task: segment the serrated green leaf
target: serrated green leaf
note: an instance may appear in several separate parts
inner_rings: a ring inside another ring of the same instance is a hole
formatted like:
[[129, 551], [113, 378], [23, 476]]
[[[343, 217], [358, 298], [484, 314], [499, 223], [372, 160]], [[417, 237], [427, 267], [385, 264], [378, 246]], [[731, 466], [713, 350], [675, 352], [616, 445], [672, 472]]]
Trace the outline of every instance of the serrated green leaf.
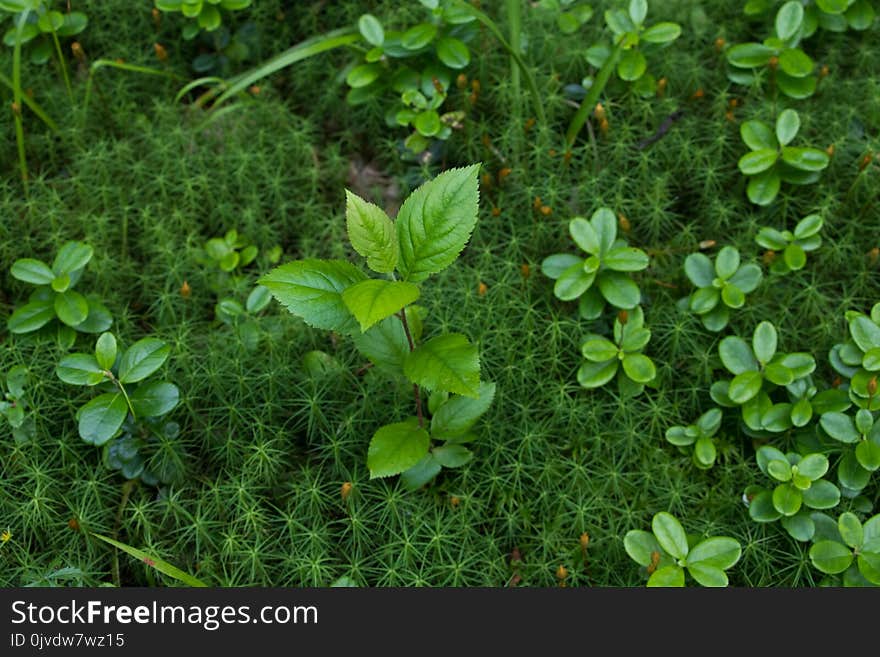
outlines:
[[489, 382], [482, 382], [479, 387], [477, 399], [461, 396], [454, 396], [440, 406], [432, 417], [431, 426], [431, 437], [440, 440], [447, 440], [466, 433], [474, 426], [481, 416], [487, 412], [493, 402], [496, 390], [496, 384]]
[[348, 236], [355, 251], [367, 259], [367, 264], [370, 269], [378, 273], [389, 273], [394, 271], [398, 261], [398, 248], [396, 232], [392, 221], [381, 208], [362, 199], [346, 189], [346, 217]]
[[392, 316], [411, 303], [415, 302], [420, 296], [419, 288], [415, 285], [400, 281], [392, 281], [376, 279], [368, 279], [355, 284], [345, 289], [342, 293], [342, 299], [348, 309], [358, 321], [363, 333], [380, 321]]
[[417, 283], [446, 268], [455, 260], [467, 243], [476, 223], [479, 195], [477, 180], [480, 164], [475, 164], [468, 167], [448, 170], [418, 188], [404, 201], [395, 223], [397, 231], [400, 254], [398, 269], [405, 280]]
[[336, 331], [342, 333], [353, 333], [358, 330], [356, 320], [346, 307], [341, 293], [351, 285], [367, 279], [361, 271], [346, 261], [308, 259], [284, 264], [274, 269], [257, 282], [268, 288], [276, 299], [292, 313], [302, 318], [307, 324], [316, 328]]
[[386, 425], [378, 429], [371, 439], [368, 451], [367, 462], [371, 479], [392, 476], [403, 472], [414, 466], [422, 460], [428, 452], [430, 441], [427, 431], [419, 427], [416, 420]]
[[429, 390], [441, 390], [479, 399], [479, 378], [480, 368], [477, 348], [469, 342], [464, 335], [453, 333], [432, 338], [419, 346], [407, 356], [404, 365], [404, 373], [412, 382]]

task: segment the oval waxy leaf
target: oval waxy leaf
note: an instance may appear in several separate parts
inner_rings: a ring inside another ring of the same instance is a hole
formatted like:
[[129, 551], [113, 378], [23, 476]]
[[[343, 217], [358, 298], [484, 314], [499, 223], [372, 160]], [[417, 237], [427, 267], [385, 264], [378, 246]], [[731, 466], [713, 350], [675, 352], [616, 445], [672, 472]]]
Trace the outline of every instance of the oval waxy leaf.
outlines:
[[43, 262], [36, 259], [24, 258], [15, 261], [10, 270], [11, 275], [18, 280], [36, 285], [48, 285], [52, 283], [56, 277], [55, 273]]
[[98, 446], [102, 445], [114, 437], [118, 432], [128, 413], [128, 407], [124, 398], [120, 392], [112, 392], [103, 394], [93, 399], [80, 409], [78, 413], [78, 427], [80, 436], [85, 442]]
[[120, 358], [118, 380], [124, 384], [137, 382], [146, 378], [158, 370], [165, 362], [170, 354], [170, 347], [162, 341], [156, 338], [149, 337], [136, 341]]
[[678, 520], [670, 514], [666, 512], [660, 512], [655, 515], [652, 520], [652, 530], [662, 548], [673, 557], [677, 559], [686, 559], [689, 550], [686, 533]]

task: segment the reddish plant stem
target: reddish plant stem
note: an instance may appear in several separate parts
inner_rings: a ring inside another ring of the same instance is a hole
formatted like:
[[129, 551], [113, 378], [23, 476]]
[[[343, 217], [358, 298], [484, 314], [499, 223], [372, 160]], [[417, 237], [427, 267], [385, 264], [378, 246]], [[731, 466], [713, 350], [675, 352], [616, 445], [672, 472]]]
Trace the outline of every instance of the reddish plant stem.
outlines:
[[[419, 425], [420, 429], [424, 427], [424, 419], [422, 409], [422, 402], [420, 392], [418, 385], [414, 383], [413, 386], [413, 392], [415, 400]], [[411, 353], [415, 348], [414, 342], [412, 338], [406, 317], [405, 308], [398, 315], [401, 320], [402, 324], [409, 346]]]

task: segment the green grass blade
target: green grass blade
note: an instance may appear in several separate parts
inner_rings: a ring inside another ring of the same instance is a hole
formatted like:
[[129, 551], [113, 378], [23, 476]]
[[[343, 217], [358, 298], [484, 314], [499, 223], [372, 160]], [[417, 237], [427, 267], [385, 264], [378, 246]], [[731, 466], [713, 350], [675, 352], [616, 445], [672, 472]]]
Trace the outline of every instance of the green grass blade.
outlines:
[[546, 117], [536, 81], [530, 69], [522, 58], [519, 52], [508, 43], [497, 24], [486, 14], [472, 6], [459, 1], [459, 6], [464, 10], [470, 13], [490, 31], [502, 47], [515, 61], [526, 80], [535, 108], [538, 120], [546, 125]]
[[21, 83], [21, 35], [29, 14], [31, 10], [25, 9], [17, 23], [13, 56], [13, 77], [12, 81], [14, 105], [15, 108], [13, 112], [20, 172], [26, 195], [28, 191], [28, 171], [26, 157], [23, 124], [21, 114], [21, 109], [23, 94]]
[[354, 44], [362, 37], [351, 28], [343, 28], [306, 40], [275, 56], [257, 67], [235, 77], [230, 80], [227, 87], [214, 103], [213, 107], [218, 107], [231, 98], [258, 81], [282, 69], [315, 55], [337, 48]]
[[170, 577], [187, 585], [194, 587], [207, 587], [207, 584], [195, 577], [162, 560], [114, 539], [92, 532], [93, 536], [121, 550]]
[[618, 43], [597, 74], [593, 83], [572, 120], [566, 133], [566, 142], [569, 149], [573, 146], [577, 136], [583, 127], [589, 115], [597, 102], [617, 64], [621, 51], [621, 44]]
[[[35, 115], [43, 121], [46, 126], [50, 128], [56, 135], [59, 131], [57, 123], [52, 119], [48, 115], [42, 107], [27, 95], [22, 95], [23, 104], [33, 111]], [[2, 73], [0, 73], [0, 84], [2, 84], [14, 92], [14, 86], [12, 81]]]
[[148, 75], [167, 77], [173, 79], [179, 79], [179, 76], [173, 73], [154, 68], [106, 59], [98, 59], [92, 63], [89, 69], [89, 76], [87, 81], [85, 97], [83, 107], [83, 121], [87, 114], [91, 98], [94, 76], [101, 68], [111, 68]]

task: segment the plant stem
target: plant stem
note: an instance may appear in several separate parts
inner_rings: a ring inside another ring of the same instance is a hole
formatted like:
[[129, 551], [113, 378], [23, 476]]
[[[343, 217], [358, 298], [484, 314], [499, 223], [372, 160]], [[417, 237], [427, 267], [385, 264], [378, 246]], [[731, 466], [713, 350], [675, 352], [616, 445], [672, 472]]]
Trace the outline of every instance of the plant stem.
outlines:
[[[118, 533], [122, 518], [122, 514], [133, 489], [136, 484], [136, 480], [128, 480], [122, 486], [122, 498], [116, 514], [113, 533], [113, 538], [118, 540]], [[118, 552], [115, 548], [112, 553], [112, 560], [111, 569], [113, 581], [117, 588], [120, 587], [119, 562], [118, 557]]]
[[608, 82], [615, 68], [622, 49], [621, 41], [617, 42], [611, 53], [596, 75], [593, 83], [572, 120], [566, 133], [566, 141], [568, 148], [572, 148], [577, 137], [589, 115], [593, 110], [600, 96]]
[[[418, 419], [420, 428], [424, 428], [424, 418], [422, 408], [422, 402], [419, 387], [415, 382], [413, 385], [413, 391], [415, 400]], [[401, 320], [408, 343], [410, 351], [414, 351], [415, 347], [408, 324], [405, 309], [400, 311], [398, 315]]]
[[19, 161], [20, 172], [26, 197], [28, 196], [29, 188], [29, 180], [25, 150], [23, 124], [21, 115], [22, 101], [23, 96], [21, 84], [21, 38], [24, 25], [28, 17], [30, 10], [26, 9], [22, 14], [16, 29], [13, 56], [13, 75], [12, 79], [13, 93], [13, 112]]
[[66, 64], [57, 35], [54, 29], [52, 29], [52, 36], [62, 75], [68, 94], [70, 100], [73, 102], [73, 94], [71, 85]]

